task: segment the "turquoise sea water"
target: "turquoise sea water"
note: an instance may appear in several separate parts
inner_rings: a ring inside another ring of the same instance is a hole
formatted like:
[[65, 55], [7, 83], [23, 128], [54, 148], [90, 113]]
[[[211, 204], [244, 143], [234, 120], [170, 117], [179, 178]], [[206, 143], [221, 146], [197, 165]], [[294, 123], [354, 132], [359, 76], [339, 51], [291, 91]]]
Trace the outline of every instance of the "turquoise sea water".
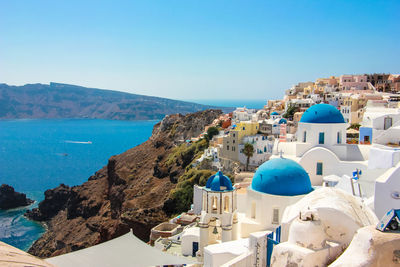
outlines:
[[[17, 191], [25, 193], [32, 199], [37, 201], [30, 208], [34, 207], [38, 202], [44, 198], [43, 192], [47, 189], [55, 187], [62, 183], [72, 186], [83, 183], [96, 171], [106, 165], [109, 157], [123, 152], [147, 140], [156, 121], [119, 121], [97, 120], [10, 120], [8, 121], [0, 121], [0, 184], [8, 184], [14, 187]], [[32, 243], [44, 232], [43, 226], [22, 216], [27, 208], [0, 211], [0, 240], [24, 250], [28, 249]]]

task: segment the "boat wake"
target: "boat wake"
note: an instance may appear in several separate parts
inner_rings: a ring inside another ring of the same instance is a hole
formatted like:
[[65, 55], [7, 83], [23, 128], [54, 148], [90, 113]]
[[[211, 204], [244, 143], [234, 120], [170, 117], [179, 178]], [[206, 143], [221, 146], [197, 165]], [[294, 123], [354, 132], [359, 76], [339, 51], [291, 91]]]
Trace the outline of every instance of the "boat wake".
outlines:
[[92, 144], [92, 141], [72, 141], [66, 140], [65, 143], [81, 144]]

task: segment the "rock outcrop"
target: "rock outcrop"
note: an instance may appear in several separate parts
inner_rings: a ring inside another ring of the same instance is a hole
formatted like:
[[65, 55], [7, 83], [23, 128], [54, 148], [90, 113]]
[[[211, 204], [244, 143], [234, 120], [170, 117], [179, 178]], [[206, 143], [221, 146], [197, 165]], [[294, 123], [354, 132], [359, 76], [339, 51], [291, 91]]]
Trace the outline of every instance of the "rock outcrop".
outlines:
[[72, 192], [70, 187], [63, 184], [61, 184], [58, 188], [50, 189], [45, 191], [45, 199], [39, 203], [38, 208], [32, 209], [34, 210], [27, 211], [25, 215], [29, 218], [38, 221], [45, 221], [50, 219], [55, 216], [58, 212], [66, 207], [67, 202], [71, 196]]
[[348, 247], [340, 257], [329, 266], [332, 267], [343, 267], [347, 266], [362, 267], [377, 267], [396, 266], [400, 266], [400, 231], [392, 231], [382, 232], [376, 229], [374, 224], [370, 226], [364, 227], [359, 229]]
[[10, 209], [29, 205], [34, 202], [25, 196], [27, 195], [17, 192], [15, 192], [14, 188], [8, 185], [4, 184], [3, 183], [0, 187], [0, 209]]
[[38, 208], [26, 214], [31, 218], [46, 222], [48, 229], [46, 233], [31, 246], [29, 253], [42, 257], [54, 256], [91, 246], [114, 238], [128, 232], [131, 227], [135, 235], [143, 240], [148, 241], [150, 231], [152, 227], [168, 219], [169, 214], [166, 213], [164, 205], [167, 201], [171, 190], [175, 189], [178, 179], [185, 171], [183, 163], [194, 159], [176, 159], [173, 163], [165, 164], [173, 150], [185, 140], [199, 135], [203, 129], [222, 113], [217, 110], [209, 110], [187, 115], [170, 115], [154, 126], [153, 133], [148, 141], [121, 154], [110, 158], [107, 165], [93, 175], [82, 185], [71, 187], [63, 185], [51, 190], [46, 191], [44, 201], [40, 203]]

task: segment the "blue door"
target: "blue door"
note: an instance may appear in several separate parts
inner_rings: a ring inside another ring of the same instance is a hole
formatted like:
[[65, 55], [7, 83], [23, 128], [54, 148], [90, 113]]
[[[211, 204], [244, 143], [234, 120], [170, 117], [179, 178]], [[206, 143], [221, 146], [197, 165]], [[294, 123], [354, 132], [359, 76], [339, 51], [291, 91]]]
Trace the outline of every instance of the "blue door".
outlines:
[[197, 250], [198, 252], [198, 242], [193, 242], [192, 245], [192, 256], [195, 257], [196, 255]]
[[281, 233], [281, 226], [280, 226], [276, 229], [275, 234], [275, 236], [273, 232], [267, 235], [267, 267], [271, 266], [271, 258], [274, 246], [280, 243]]

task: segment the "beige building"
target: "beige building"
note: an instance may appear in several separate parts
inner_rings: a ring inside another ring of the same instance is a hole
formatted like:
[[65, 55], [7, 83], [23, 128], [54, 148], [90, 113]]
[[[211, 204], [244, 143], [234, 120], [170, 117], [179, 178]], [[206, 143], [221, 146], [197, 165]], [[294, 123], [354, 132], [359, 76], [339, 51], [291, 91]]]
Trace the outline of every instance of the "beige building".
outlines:
[[339, 83], [340, 78], [338, 77], [332, 76], [328, 78], [320, 78], [316, 79], [316, 84], [324, 86], [325, 85], [337, 86]]
[[230, 131], [227, 135], [223, 137], [223, 145], [221, 151], [221, 157], [235, 161], [239, 161], [239, 155], [238, 146], [242, 141], [243, 137], [251, 135], [256, 135], [259, 130], [259, 122], [241, 122], [237, 124], [236, 123], [236, 127]]

